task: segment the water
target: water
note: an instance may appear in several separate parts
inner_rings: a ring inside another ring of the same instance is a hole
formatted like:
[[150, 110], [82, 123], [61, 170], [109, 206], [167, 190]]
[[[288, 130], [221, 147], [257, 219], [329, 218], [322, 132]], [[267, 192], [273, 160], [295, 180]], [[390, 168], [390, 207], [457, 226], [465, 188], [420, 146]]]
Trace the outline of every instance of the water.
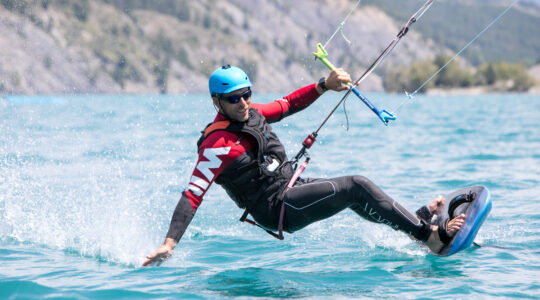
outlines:
[[[89, 95], [83, 96], [12, 97], [0, 101], [0, 298], [196, 298], [322, 298], [507, 298], [540, 298], [540, 97], [527, 95], [496, 95], [437, 97], [418, 96], [399, 111], [398, 120], [387, 128], [356, 99], [349, 100], [348, 107], [351, 128], [347, 133], [341, 127], [346, 118], [340, 109], [323, 129], [311, 152], [312, 161], [304, 176], [330, 177], [348, 174], [361, 174], [370, 178], [412, 211], [436, 196], [467, 185], [486, 185], [492, 193], [493, 209], [476, 240], [491, 247], [472, 247], [454, 256], [443, 258], [433, 256], [407, 237], [384, 226], [370, 223], [347, 211], [278, 241], [256, 228], [237, 221], [242, 213], [217, 185], [211, 189], [172, 258], [159, 267], [139, 268], [140, 263], [163, 242], [176, 202], [187, 183], [196, 159], [196, 141], [205, 124], [213, 119], [215, 112], [206, 95], [166, 96]], [[309, 108], [273, 126], [292, 156], [298, 151], [300, 141], [315, 128], [338, 99], [338, 93], [329, 93]], [[371, 94], [378, 104], [390, 109], [398, 105], [403, 96]], [[254, 95], [261, 103], [272, 99], [273, 95]]]

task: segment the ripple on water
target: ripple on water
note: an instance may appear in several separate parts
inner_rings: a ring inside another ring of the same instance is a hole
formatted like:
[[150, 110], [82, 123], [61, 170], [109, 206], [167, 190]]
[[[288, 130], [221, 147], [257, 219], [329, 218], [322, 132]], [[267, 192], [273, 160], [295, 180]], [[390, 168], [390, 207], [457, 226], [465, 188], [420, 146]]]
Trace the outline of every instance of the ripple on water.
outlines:
[[[62, 104], [42, 102], [1, 104], [0, 115], [0, 201], [0, 298], [189, 298], [213, 299], [218, 298], [446, 298], [450, 295], [466, 298], [515, 297], [538, 298], [540, 288], [539, 271], [540, 170], [539, 99], [525, 95], [440, 97], [420, 96], [409, 106], [404, 106], [397, 122], [385, 128], [361, 103], [350, 102], [350, 131], [343, 131], [344, 115], [340, 110], [326, 125], [311, 150], [312, 161], [304, 177], [334, 177], [350, 174], [363, 174], [408, 207], [418, 208], [435, 194], [449, 192], [464, 186], [480, 184], [489, 187], [494, 207], [476, 238], [483, 247], [472, 247], [450, 257], [443, 258], [430, 255], [409, 238], [384, 226], [367, 222], [348, 210], [278, 241], [256, 228], [237, 222], [241, 212], [221, 188], [213, 187], [208, 193], [172, 258], [158, 268], [138, 268], [144, 257], [162, 243], [173, 211], [195, 165], [197, 140], [203, 127], [214, 118], [215, 112], [210, 101], [199, 95], [175, 96], [90, 95], [83, 97], [61, 97]], [[290, 155], [296, 154], [305, 135], [319, 124], [318, 116], [330, 110], [335, 96], [327, 94], [328, 99], [317, 102], [299, 114], [273, 125]], [[401, 101], [400, 97], [380, 94], [378, 100], [390, 106]]]

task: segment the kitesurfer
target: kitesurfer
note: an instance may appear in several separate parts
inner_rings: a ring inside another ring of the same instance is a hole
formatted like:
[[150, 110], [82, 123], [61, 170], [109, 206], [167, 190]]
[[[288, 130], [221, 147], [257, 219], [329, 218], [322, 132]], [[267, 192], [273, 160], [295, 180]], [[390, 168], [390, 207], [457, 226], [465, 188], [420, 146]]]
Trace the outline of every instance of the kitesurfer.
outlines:
[[[445, 245], [440, 238], [452, 236], [463, 225], [464, 215], [459, 216], [448, 222], [446, 227], [433, 225], [409, 212], [368, 179], [362, 176], [346, 176], [334, 178], [298, 178], [292, 187], [286, 190], [286, 186], [293, 175], [293, 169], [287, 157], [284, 147], [269, 125], [306, 108], [327, 90], [342, 91], [350, 88], [345, 84], [352, 81], [350, 75], [342, 69], [335, 69], [316, 83], [300, 88], [282, 99], [267, 104], [251, 103], [251, 82], [244, 71], [234, 66], [225, 66], [218, 69], [210, 76], [209, 87], [211, 98], [218, 112], [213, 122], [206, 127], [198, 142], [198, 160], [187, 188], [183, 193], [174, 211], [165, 242], [143, 262], [143, 266], [162, 261], [170, 256], [190, 223], [210, 186], [214, 181], [222, 186], [236, 204], [250, 214], [258, 225], [268, 230], [277, 231], [280, 221], [280, 207], [284, 200], [284, 210], [282, 225], [284, 232], [292, 233], [318, 221], [328, 218], [348, 207], [366, 220], [384, 224], [407, 234], [428, 246], [435, 253]], [[429, 205], [429, 213], [434, 214], [437, 203]]]

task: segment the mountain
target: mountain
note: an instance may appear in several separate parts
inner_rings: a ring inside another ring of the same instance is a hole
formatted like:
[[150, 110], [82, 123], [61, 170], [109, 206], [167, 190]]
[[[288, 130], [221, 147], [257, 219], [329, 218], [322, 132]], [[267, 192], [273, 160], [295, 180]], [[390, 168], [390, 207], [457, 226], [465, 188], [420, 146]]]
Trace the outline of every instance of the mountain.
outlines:
[[[540, 34], [540, 0], [522, 0], [511, 10], [487, 31], [468, 49], [461, 55], [471, 63], [476, 66], [482, 63], [498, 61], [519, 62], [529, 66], [540, 62]], [[448, 0], [446, 1], [435, 1], [429, 12], [424, 15], [415, 29], [428, 39], [432, 40], [437, 44], [457, 52], [509, 6], [515, 0], [486, 0], [480, 1]], [[397, 1], [393, 0], [367, 0], [362, 2], [366, 5], [373, 5], [386, 12], [394, 19], [406, 19], [410, 15], [409, 11], [413, 11], [426, 0]]]
[[[337, 0], [250, 0], [201, 0], [197, 1], [179, 0], [0, 0], [0, 93], [46, 94], [63, 93], [184, 93], [207, 92], [207, 78], [214, 69], [225, 64], [241, 66], [249, 74], [257, 92], [286, 92], [317, 80], [329, 72], [311, 54], [317, 42], [325, 42], [333, 33], [357, 1]], [[381, 75], [383, 71], [413, 61], [433, 57], [439, 52], [457, 51], [459, 45], [477, 31], [501, 9], [499, 2], [474, 4], [440, 0], [418, 22], [376, 72], [363, 82], [361, 89], [368, 91], [382, 91]], [[351, 42], [350, 46], [338, 33], [327, 47], [332, 62], [347, 69], [354, 77], [358, 77], [395, 36], [401, 27], [422, 1], [398, 1], [375, 0], [365, 1], [355, 10], [342, 31]], [[483, 38], [485, 44], [478, 43], [475, 55], [465, 56], [472, 65], [488, 60], [505, 59], [531, 65], [538, 60], [539, 17], [532, 12], [535, 1], [529, 0], [532, 6], [521, 6], [513, 12], [506, 25], [497, 26], [496, 35]], [[480, 10], [486, 11], [482, 17], [473, 18], [468, 9], [478, 15]]]

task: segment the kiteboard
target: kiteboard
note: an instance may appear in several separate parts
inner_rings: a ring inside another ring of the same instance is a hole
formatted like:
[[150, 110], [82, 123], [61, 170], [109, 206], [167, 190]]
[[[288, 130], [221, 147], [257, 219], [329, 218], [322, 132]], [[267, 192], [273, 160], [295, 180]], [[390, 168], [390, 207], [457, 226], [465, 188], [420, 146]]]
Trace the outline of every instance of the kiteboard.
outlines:
[[492, 207], [489, 190], [483, 186], [471, 186], [459, 189], [445, 196], [446, 200], [442, 211], [437, 218], [439, 222], [449, 220], [461, 214], [465, 214], [466, 218], [463, 226], [439, 252], [434, 254], [441, 256], [449, 256], [454, 254], [471, 246], [481, 226], [487, 217]]

